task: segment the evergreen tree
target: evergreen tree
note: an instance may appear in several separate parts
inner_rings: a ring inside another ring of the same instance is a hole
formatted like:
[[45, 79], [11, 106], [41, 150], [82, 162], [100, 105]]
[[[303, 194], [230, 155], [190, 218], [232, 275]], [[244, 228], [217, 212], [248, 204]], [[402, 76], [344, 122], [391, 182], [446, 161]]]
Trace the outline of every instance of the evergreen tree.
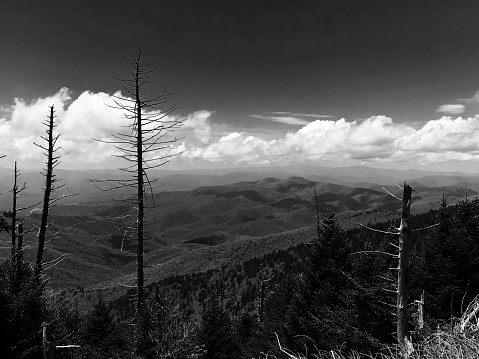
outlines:
[[47, 318], [46, 299], [44, 295], [44, 286], [36, 280], [30, 265], [23, 260], [19, 268], [14, 268], [12, 261], [8, 260], [0, 265], [0, 336], [2, 339], [0, 342], [0, 357], [5, 359], [12, 358], [35, 358], [40, 355], [42, 346], [42, 324]]
[[214, 300], [210, 307], [202, 313], [198, 338], [198, 344], [203, 346], [206, 351], [202, 358], [205, 359], [218, 359], [237, 358], [239, 355], [239, 348], [235, 338], [231, 321], [225, 310]]
[[282, 282], [278, 283], [271, 296], [268, 297], [266, 304], [265, 318], [262, 324], [263, 334], [266, 338], [268, 342], [262, 349], [277, 352], [277, 344], [276, 333], [282, 344], [289, 349], [294, 351], [301, 348], [301, 344], [295, 339], [299, 335], [305, 335], [309, 316], [308, 312], [309, 308], [303, 305], [305, 286], [303, 274], [295, 276], [287, 276]]
[[278, 334], [283, 345], [294, 352], [313, 352], [318, 349], [328, 350], [340, 347], [344, 348], [344, 342], [351, 345], [345, 349], [353, 347], [358, 348], [368, 343], [366, 336], [357, 329], [357, 316], [355, 299], [358, 295], [360, 287], [352, 277], [349, 250], [345, 235], [336, 219], [333, 211], [329, 208], [319, 222], [318, 236], [311, 245], [305, 269], [300, 275], [290, 279], [279, 286], [268, 304], [267, 317], [264, 325], [272, 327], [268, 330], [271, 343], [275, 340], [274, 333]]
[[309, 333], [313, 333], [315, 347], [327, 350], [342, 347], [343, 349], [356, 348], [362, 345], [363, 338], [361, 333], [357, 328], [357, 316], [354, 299], [355, 295], [359, 289], [351, 274], [352, 264], [349, 254], [349, 249], [345, 235], [336, 219], [333, 211], [329, 207], [322, 219], [319, 232], [320, 236], [314, 242], [308, 268], [308, 287], [306, 292], [305, 301], [310, 313], [309, 326]]
[[453, 218], [454, 208], [450, 207], [445, 191], [439, 205], [436, 216], [437, 226], [427, 235], [418, 240], [418, 255], [413, 262], [411, 287], [416, 293], [416, 297], [424, 289], [429, 321], [433, 318], [437, 320], [449, 320], [451, 315], [460, 315], [460, 309], [458, 305], [452, 307], [454, 296], [458, 297], [462, 296], [460, 274], [467, 271], [467, 267], [461, 258], [467, 255], [466, 242], [461, 238], [455, 238], [455, 226]]
[[111, 358], [122, 357], [123, 352], [128, 348], [126, 340], [122, 335], [120, 328], [114, 322], [110, 314], [110, 311], [100, 294], [98, 300], [94, 305], [92, 311], [86, 315], [81, 331], [82, 347], [79, 354], [80, 358]]
[[82, 325], [80, 312], [77, 303], [73, 306], [67, 304], [61, 301], [56, 307], [53, 315], [55, 319], [54, 323], [53, 321], [55, 337], [57, 345], [64, 345], [77, 344], [81, 342], [81, 325]]
[[235, 334], [242, 353], [242, 357], [248, 358], [257, 357], [260, 352], [265, 350], [266, 346], [264, 342], [260, 341], [260, 327], [256, 316], [247, 313], [243, 313], [243, 314], [235, 324]]
[[390, 334], [395, 331], [394, 324], [394, 318], [391, 314], [391, 310], [396, 300], [396, 296], [391, 293], [397, 280], [397, 274], [391, 272], [390, 268], [393, 264], [390, 257], [381, 253], [363, 253], [369, 251], [389, 252], [388, 241], [383, 241], [378, 247], [369, 242], [365, 235], [363, 246], [353, 257], [353, 267], [352, 271], [355, 282], [355, 286], [351, 292], [353, 299], [355, 308], [356, 322], [360, 331], [367, 337], [367, 342], [368, 350], [378, 346], [381, 343], [390, 343], [394, 341], [394, 336]]

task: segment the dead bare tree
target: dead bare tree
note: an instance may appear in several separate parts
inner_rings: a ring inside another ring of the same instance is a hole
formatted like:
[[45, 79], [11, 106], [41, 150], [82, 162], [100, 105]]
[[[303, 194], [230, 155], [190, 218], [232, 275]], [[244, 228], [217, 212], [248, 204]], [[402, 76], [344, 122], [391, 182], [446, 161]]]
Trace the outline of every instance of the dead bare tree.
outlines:
[[46, 136], [40, 136], [45, 141], [45, 145], [33, 143], [43, 150], [46, 158], [45, 167], [42, 173], [45, 177], [45, 183], [42, 210], [41, 220], [38, 232], [38, 244], [35, 271], [35, 276], [39, 279], [42, 275], [43, 257], [47, 236], [47, 230], [51, 223], [48, 223], [49, 210], [60, 200], [67, 197], [73, 196], [76, 194], [67, 194], [68, 189], [60, 196], [55, 196], [55, 191], [65, 186], [65, 184], [58, 184], [59, 180], [54, 172], [54, 170], [60, 162], [57, 152], [60, 148], [56, 145], [61, 134], [54, 134], [54, 130], [56, 126], [55, 121], [55, 113], [54, 106], [51, 106], [49, 115], [47, 120], [43, 123], [46, 127]]
[[51, 194], [54, 189], [54, 185], [56, 181], [56, 177], [53, 173], [53, 169], [59, 164], [59, 157], [55, 155], [56, 150], [55, 146], [58, 139], [59, 135], [54, 136], [53, 131], [55, 126], [54, 123], [54, 106], [51, 106], [48, 121], [44, 123], [47, 127], [46, 133], [48, 137], [40, 137], [46, 141], [46, 148], [44, 145], [34, 144], [45, 151], [46, 161], [46, 167], [44, 170], [45, 182], [43, 204], [41, 221], [38, 236], [38, 246], [36, 260], [35, 274], [38, 278], [41, 274], [42, 270], [43, 254], [45, 242], [49, 209], [50, 205], [50, 198]]
[[316, 190], [314, 186], [313, 190], [314, 190], [315, 209], [316, 221], [317, 239], [319, 240], [321, 236], [320, 218], [319, 211], [317, 196]]
[[17, 184], [19, 173], [17, 169], [17, 163], [15, 160], [14, 165], [14, 184], [12, 190], [12, 210], [10, 214], [11, 222], [11, 234], [12, 256], [12, 262], [15, 262], [16, 252], [16, 226], [17, 204], [18, 196], [20, 191]]
[[363, 227], [373, 231], [391, 235], [399, 235], [399, 240], [398, 245], [390, 244], [397, 250], [397, 254], [378, 251], [362, 251], [356, 253], [373, 253], [386, 254], [398, 259], [398, 265], [396, 269], [398, 273], [397, 277], [396, 288], [397, 299], [396, 304], [396, 332], [398, 342], [405, 351], [404, 354], [407, 358], [413, 349], [409, 336], [408, 319], [408, 279], [409, 257], [414, 248], [415, 244], [411, 236], [412, 232], [431, 228], [437, 226], [437, 224], [418, 229], [411, 230], [411, 213], [410, 211], [413, 189], [405, 182], [402, 188], [403, 192], [402, 199], [396, 196], [384, 188], [383, 189], [389, 194], [402, 202], [400, 227], [394, 232], [382, 231], [368, 227], [359, 223]]
[[401, 220], [399, 229], [398, 270], [397, 293], [397, 334], [398, 342], [405, 347], [411, 346], [410, 345], [407, 313], [408, 315], [408, 289], [407, 276], [409, 265], [409, 255], [413, 247], [410, 237], [410, 209], [412, 193], [412, 188], [405, 183], [403, 190]]
[[[113, 135], [111, 140], [97, 140], [97, 141], [111, 144], [121, 153], [114, 156], [126, 161], [128, 165], [118, 168], [127, 174], [126, 178], [112, 178], [104, 180], [91, 180], [100, 189], [106, 191], [123, 188], [130, 188], [135, 191], [131, 194], [133, 199], [122, 198], [121, 200], [135, 207], [137, 211], [137, 217], [136, 222], [124, 228], [120, 228], [121, 231], [130, 230], [136, 234], [137, 244], [137, 311], [139, 315], [143, 312], [144, 302], [143, 284], [144, 280], [144, 252], [143, 245], [145, 233], [146, 211], [155, 207], [153, 192], [156, 187], [154, 183], [158, 180], [149, 177], [148, 170], [160, 167], [169, 161], [173, 155], [166, 152], [178, 139], [168, 137], [182, 122], [170, 116], [178, 107], [173, 105], [165, 108], [166, 100], [169, 94], [165, 87], [158, 96], [147, 97], [148, 93], [152, 91], [150, 80], [158, 74], [157, 57], [151, 61], [144, 61], [142, 37], [141, 36], [137, 53], [130, 51], [129, 56], [121, 55], [125, 63], [124, 67], [119, 69], [121, 74], [116, 77], [125, 91], [128, 97], [113, 95], [115, 105], [111, 107], [124, 111], [124, 117], [130, 121], [123, 132], [119, 132]], [[101, 183], [107, 184], [102, 189]]]
[[23, 254], [23, 217], [17, 218], [18, 212], [18, 208], [17, 204], [20, 193], [26, 189], [26, 183], [24, 183], [20, 189], [18, 183], [18, 179], [20, 175], [20, 172], [17, 167], [17, 163], [15, 160], [14, 165], [14, 184], [12, 190], [12, 209], [10, 214], [11, 222], [11, 233], [12, 255], [12, 264], [14, 264], [16, 269], [16, 276], [18, 276], [20, 272], [20, 268], [23, 260], [22, 252]]
[[260, 269], [258, 276], [258, 288], [257, 295], [256, 299], [258, 308], [258, 322], [261, 324], [263, 321], [263, 316], [265, 308], [265, 302], [268, 295], [268, 291], [270, 290], [271, 285], [270, 281], [274, 278], [274, 274], [266, 278], [263, 270], [263, 266], [261, 264]]

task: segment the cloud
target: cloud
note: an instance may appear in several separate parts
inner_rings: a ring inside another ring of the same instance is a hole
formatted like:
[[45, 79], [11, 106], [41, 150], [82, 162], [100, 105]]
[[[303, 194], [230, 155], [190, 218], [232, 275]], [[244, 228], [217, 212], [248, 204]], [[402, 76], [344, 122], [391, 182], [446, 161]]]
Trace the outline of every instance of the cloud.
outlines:
[[251, 117], [274, 122], [282, 123], [294, 126], [303, 126], [309, 124], [311, 121], [311, 119], [304, 119], [300, 117], [315, 118], [329, 118], [333, 116], [327, 115], [321, 115], [305, 113], [281, 112], [272, 112], [271, 115], [260, 115], [256, 114], [250, 115]]
[[314, 114], [308, 113], [303, 113], [285, 112], [272, 112], [272, 114], [277, 115], [287, 115], [297, 117], [303, 117], [322, 118], [330, 118], [334, 116], [329, 115]]
[[479, 103], [479, 91], [476, 91], [476, 92], [472, 97], [468, 98], [464, 98], [457, 100], [460, 102], [467, 104], [475, 104]]
[[[228, 133], [228, 127], [216, 125], [212, 122], [213, 112], [204, 110], [194, 112], [182, 118], [171, 116], [164, 120], [183, 120], [183, 126], [172, 133], [181, 140], [157, 155], [179, 154], [175, 161], [193, 164], [198, 160], [230, 164], [282, 164], [325, 161], [390, 162], [430, 163], [453, 160], [458, 161], [479, 160], [479, 116], [463, 118], [446, 116], [430, 121], [418, 129], [384, 116], [374, 116], [361, 121], [353, 121], [318, 118], [310, 121], [295, 117], [292, 113], [276, 114], [264, 117], [271, 121], [276, 120], [301, 127], [293, 131], [262, 134], [254, 134], [246, 129]], [[119, 92], [113, 94], [85, 91], [73, 100], [68, 88], [63, 88], [55, 94], [29, 102], [17, 98], [11, 108], [11, 114], [0, 118], [0, 154], [6, 154], [8, 159], [21, 161], [20, 167], [40, 167], [44, 161], [42, 150], [36, 147], [33, 142], [42, 143], [41, 136], [45, 135], [45, 126], [41, 123], [46, 120], [50, 106], [54, 105], [57, 125], [55, 132], [61, 134], [58, 144], [63, 148], [59, 152], [63, 165], [73, 168], [102, 167], [117, 167], [125, 162], [112, 156], [121, 153], [113, 144], [95, 141], [93, 137], [105, 141], [112, 140], [111, 135], [125, 131], [130, 120], [126, 119], [122, 110], [115, 108], [115, 101], [124, 102], [130, 100]]]
[[[198, 111], [188, 115], [184, 121], [182, 126], [182, 130], [186, 132], [189, 129], [193, 130], [194, 136], [193, 138], [201, 144], [203, 145], [207, 144], [210, 140], [211, 133], [211, 129], [210, 118], [213, 112], [204, 110], [202, 111]], [[189, 140], [192, 140], [191, 135]]]
[[11, 106], [4, 106], [0, 105], [0, 116], [7, 115], [11, 116], [11, 114], [13, 111], [13, 107]]
[[311, 121], [309, 121], [295, 117], [289, 116], [274, 116], [254, 115], [250, 115], [251, 117], [269, 121], [282, 123], [290, 125], [306, 125]]
[[439, 112], [452, 115], [460, 114], [464, 112], [465, 110], [465, 106], [461, 104], [444, 104], [446, 105], [442, 105], [437, 108], [436, 111]]
[[430, 121], [418, 130], [405, 124], [394, 122], [391, 118], [384, 116], [373, 116], [363, 121], [329, 120], [317, 120], [309, 123], [295, 132], [291, 132], [272, 140], [265, 140], [260, 137], [250, 135], [246, 132], [232, 132], [201, 148], [183, 142], [183, 151], [181, 155], [183, 159], [202, 159], [214, 162], [226, 162], [232, 164], [247, 163], [251, 164], [270, 163], [282, 164], [301, 162], [356, 160], [362, 162], [403, 162], [424, 163], [454, 160], [479, 160], [479, 116], [464, 119], [460, 117], [456, 118], [446, 117]]
[[[73, 100], [70, 91], [66, 88], [62, 88], [59, 92], [51, 96], [36, 99], [29, 104], [21, 99], [15, 99], [10, 118], [0, 118], [0, 154], [6, 154], [10, 160], [21, 160], [26, 167], [39, 167], [44, 161], [43, 153], [34, 143], [44, 144], [41, 136], [45, 135], [46, 128], [43, 124], [49, 114], [49, 107], [54, 105], [56, 126], [55, 133], [60, 135], [58, 143], [62, 163], [72, 167], [104, 166], [109, 167], [117, 167], [120, 161], [111, 156], [121, 152], [111, 144], [95, 141], [94, 138], [99, 140], [108, 141], [112, 139], [111, 135], [128, 131], [126, 127], [131, 121], [125, 117], [124, 110], [118, 109], [116, 102], [125, 104], [129, 99], [118, 92], [112, 95], [103, 92], [95, 93], [88, 91], [83, 92], [79, 97]], [[168, 121], [169, 117], [163, 120]]]
[[436, 111], [448, 115], [457, 115], [462, 113], [466, 111], [466, 106], [469, 105], [479, 104], [479, 91], [476, 91], [476, 92], [472, 97], [468, 98], [460, 98], [455, 101], [459, 103], [448, 104], [442, 105], [437, 108]]
[[445, 117], [427, 122], [422, 128], [416, 131], [409, 136], [401, 138], [397, 140], [397, 147], [403, 151], [423, 153], [458, 153], [459, 157], [479, 151], [479, 115], [472, 118], [463, 118], [459, 117], [455, 119], [449, 117]]

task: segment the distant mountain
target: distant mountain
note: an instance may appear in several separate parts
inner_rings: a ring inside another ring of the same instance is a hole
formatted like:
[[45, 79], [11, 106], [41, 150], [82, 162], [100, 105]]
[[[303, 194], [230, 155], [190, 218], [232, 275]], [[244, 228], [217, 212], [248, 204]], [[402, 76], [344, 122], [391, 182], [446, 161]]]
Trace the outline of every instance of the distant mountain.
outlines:
[[[399, 171], [390, 175], [382, 171], [375, 177], [363, 168], [357, 169], [340, 169], [336, 175], [344, 175], [343, 180], [364, 179], [349, 185], [315, 180], [319, 175], [307, 176], [242, 172], [214, 175], [156, 172], [164, 186], [154, 196], [156, 207], [154, 214], [149, 212], [146, 234], [145, 250], [149, 263], [162, 266], [186, 256], [193, 258], [204, 253], [205, 248], [220, 251], [245, 240], [258, 240], [270, 236], [286, 239], [309, 230], [316, 224], [314, 190], [317, 192], [318, 208], [321, 213], [329, 206], [337, 213], [337, 217], [345, 227], [371, 222], [397, 219], [401, 203], [392, 194], [401, 197], [401, 190], [395, 183], [401, 184], [405, 181], [392, 181], [392, 177], [407, 174]], [[46, 260], [51, 260], [65, 253], [67, 258], [52, 271], [51, 285], [56, 288], [79, 285], [91, 285], [116, 278], [125, 278], [134, 274], [136, 245], [126, 228], [136, 221], [136, 210], [122, 201], [111, 201], [118, 193], [100, 191], [84, 179], [91, 178], [106, 179], [121, 176], [118, 171], [58, 171], [58, 176], [64, 178], [72, 192], [83, 191], [80, 195], [59, 203], [51, 212], [54, 223], [50, 229], [51, 233], [75, 226], [62, 233], [60, 238], [50, 243]], [[437, 207], [444, 186], [451, 201], [464, 195], [463, 179], [467, 180], [470, 196], [477, 196], [479, 179], [473, 176], [447, 175], [435, 176], [428, 175], [407, 178], [414, 190], [412, 208], [413, 214]], [[21, 207], [28, 201], [41, 199], [42, 177], [38, 173], [25, 171], [21, 181], [28, 181], [29, 190], [21, 195]], [[13, 176], [7, 174], [0, 180], [0, 190], [8, 191]], [[30, 233], [25, 240], [32, 244], [27, 254], [34, 255], [36, 234]], [[27, 220], [30, 229], [39, 224], [39, 214], [34, 212]], [[7, 211], [10, 199], [8, 193], [0, 197], [0, 203]], [[1, 233], [0, 241], [8, 243], [8, 235]], [[8, 245], [6, 250], [0, 250], [0, 256], [8, 256]], [[126, 198], [131, 190], [121, 192]], [[381, 182], [389, 178], [391, 182]], [[288, 237], [284, 233], [293, 233]]]
[[[342, 184], [351, 187], [358, 187], [369, 188], [375, 185], [384, 185], [401, 184], [405, 181], [420, 183], [426, 187], [465, 186], [466, 181], [469, 188], [479, 191], [479, 175], [467, 175], [455, 172], [430, 172], [414, 170], [379, 169], [363, 166], [343, 167], [302, 166], [276, 166], [244, 168], [240, 171], [236, 169], [178, 171], [160, 170], [152, 170], [149, 177], [158, 180], [154, 183], [159, 186], [158, 191], [187, 191], [204, 186], [220, 186], [239, 182], [260, 180], [268, 177], [284, 179], [294, 176], [298, 176], [314, 182]], [[78, 195], [65, 200], [63, 204], [73, 204], [90, 201], [107, 201], [114, 198], [123, 197], [132, 191], [128, 189], [104, 192], [97, 189], [95, 185], [105, 189], [109, 187], [107, 183], [100, 182], [109, 179], [125, 178], [126, 174], [118, 170], [69, 170], [57, 169], [56, 173], [60, 183], [65, 185], [60, 191], [67, 189], [69, 193], [78, 193]], [[22, 170], [20, 167], [21, 175], [19, 179], [20, 183], [26, 183], [27, 188], [20, 198], [21, 203], [27, 205], [41, 201], [44, 178], [41, 174], [41, 170]], [[0, 194], [9, 191], [13, 185], [13, 169], [0, 168]], [[0, 198], [0, 206], [6, 208], [11, 202], [9, 196], [4, 194]], [[88, 181], [89, 179], [100, 180], [96, 184]]]

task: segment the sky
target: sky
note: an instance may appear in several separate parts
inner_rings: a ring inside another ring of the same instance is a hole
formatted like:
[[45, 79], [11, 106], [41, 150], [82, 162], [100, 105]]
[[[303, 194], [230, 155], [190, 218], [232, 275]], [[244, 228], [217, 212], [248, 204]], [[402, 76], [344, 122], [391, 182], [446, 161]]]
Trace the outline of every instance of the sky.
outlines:
[[479, 41], [479, 2], [436, 0], [394, 1], [388, 0], [248, 1], [175, 0], [165, 1], [68, 1], [5, 1], [0, 2], [0, 154], [8, 155], [0, 161], [0, 167], [10, 167], [15, 160], [25, 168], [39, 167], [43, 160], [41, 151], [33, 144], [41, 142], [49, 106], [55, 105], [61, 159], [63, 168], [108, 168], [121, 166], [115, 147], [92, 138], [107, 140], [127, 123], [121, 112], [110, 107], [115, 97], [128, 98], [115, 76], [124, 62], [121, 56], [137, 50], [139, 35], [143, 35], [145, 54], [151, 58], [158, 54], [159, 73], [151, 82], [152, 89], [160, 93], [166, 85], [170, 92], [167, 103], [180, 108], [169, 116], [184, 123], [174, 134], [179, 138], [165, 153], [175, 155], [165, 169], [240, 167], [298, 164], [340, 166], [357, 165], [390, 168], [413, 168], [435, 170], [454, 170], [479, 173]]

